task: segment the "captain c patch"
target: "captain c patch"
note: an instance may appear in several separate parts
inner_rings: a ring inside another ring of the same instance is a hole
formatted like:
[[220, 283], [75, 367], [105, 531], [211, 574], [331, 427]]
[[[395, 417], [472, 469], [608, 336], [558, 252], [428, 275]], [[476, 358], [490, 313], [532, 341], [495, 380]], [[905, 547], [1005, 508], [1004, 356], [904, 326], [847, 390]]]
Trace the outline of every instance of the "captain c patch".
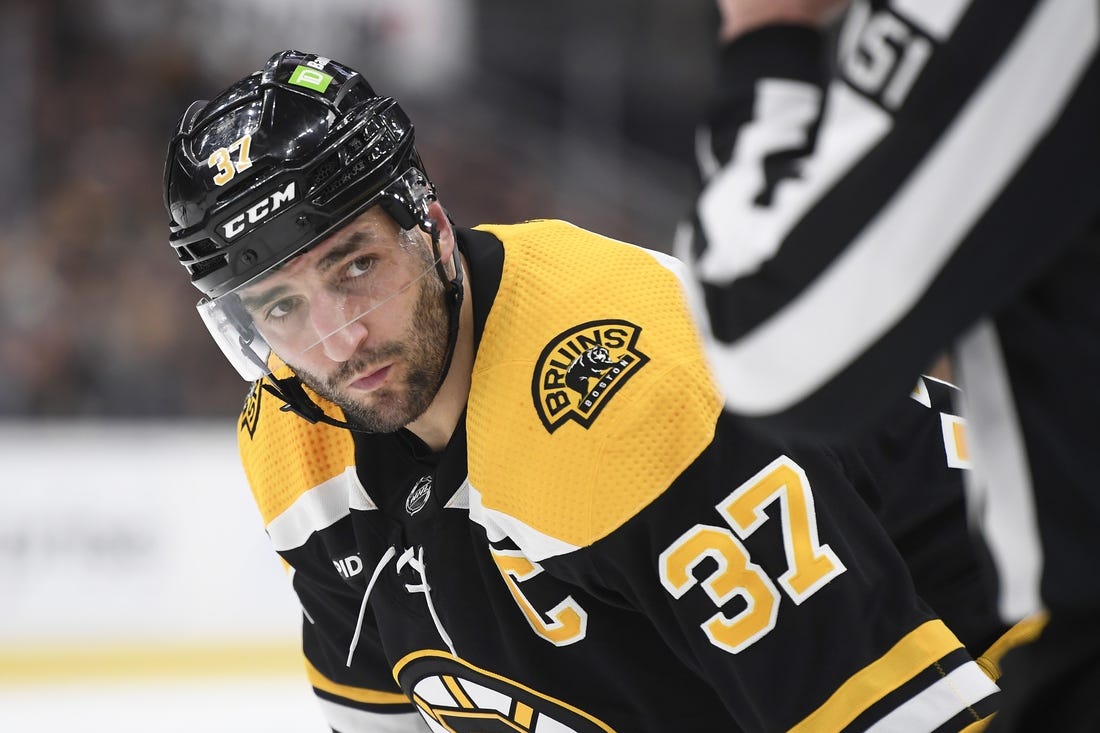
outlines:
[[635, 346], [642, 328], [624, 320], [598, 320], [580, 324], [556, 336], [542, 351], [536, 364], [532, 381], [532, 393], [536, 410], [545, 428], [551, 433], [570, 419], [587, 429], [623, 384], [650, 360]]

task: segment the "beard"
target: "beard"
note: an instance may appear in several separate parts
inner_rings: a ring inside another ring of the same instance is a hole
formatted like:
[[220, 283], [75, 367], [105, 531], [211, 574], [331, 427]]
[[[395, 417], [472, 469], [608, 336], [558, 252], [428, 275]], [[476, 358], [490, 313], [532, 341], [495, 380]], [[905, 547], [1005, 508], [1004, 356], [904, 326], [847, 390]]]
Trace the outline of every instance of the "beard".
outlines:
[[[430, 274], [421, 279], [420, 289], [412, 316], [409, 337], [404, 343], [394, 341], [358, 351], [352, 358], [341, 364], [325, 379], [296, 368], [295, 372], [305, 384], [318, 394], [342, 409], [349, 421], [372, 433], [393, 433], [420, 417], [432, 403], [442, 382], [449, 344], [449, 323], [443, 284]], [[340, 387], [370, 364], [376, 364], [383, 361], [392, 361], [395, 368], [404, 367], [403, 383], [385, 383], [364, 398], [358, 400]]]

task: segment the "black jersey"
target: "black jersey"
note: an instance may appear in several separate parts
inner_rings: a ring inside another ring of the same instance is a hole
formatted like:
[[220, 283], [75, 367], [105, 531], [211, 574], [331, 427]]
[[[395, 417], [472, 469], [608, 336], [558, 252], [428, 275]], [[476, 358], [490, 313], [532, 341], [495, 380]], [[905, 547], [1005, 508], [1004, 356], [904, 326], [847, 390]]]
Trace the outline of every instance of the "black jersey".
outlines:
[[874, 468], [826, 447], [779, 442], [745, 430], [723, 412], [675, 259], [547, 221], [458, 232], [472, 288], [476, 349], [467, 413], [445, 450], [435, 455], [410, 432], [366, 435], [301, 420], [255, 389], [241, 419], [240, 442], [244, 465], [273, 544], [290, 569], [303, 610], [303, 645], [309, 677], [332, 727], [339, 731], [575, 731], [579, 732], [758, 731], [959, 730], [991, 714], [999, 692], [948, 628], [915, 593], [909, 572], [868, 503], [881, 489]]
[[[975, 474], [973, 505], [1000, 571], [1001, 612], [1011, 620], [1048, 608], [1054, 630], [1032, 651], [1065, 668], [1062, 678], [1035, 682], [1049, 692], [1068, 688], [1084, 667], [1091, 670], [1092, 690], [1100, 681], [1100, 583], [1092, 567], [1100, 549], [1100, 495], [1093, 478], [1100, 473], [1100, 388], [1100, 60], [1100, 5], [1092, 0], [1002, 1], [998, 0], [874, 1], [854, 3], [835, 39], [808, 28], [776, 25], [749, 32], [723, 49], [719, 91], [699, 148], [706, 183], [695, 210], [694, 234], [678, 241], [703, 285], [714, 339], [712, 355], [729, 410], [754, 427], [784, 435], [846, 435], [881, 418], [884, 410], [938, 354], [949, 350], [966, 402]], [[1027, 676], [1046, 663], [1035, 658], [1022, 664]], [[1078, 704], [1084, 709], [1096, 708], [1086, 690]], [[1058, 709], [1053, 699], [1036, 709]]]

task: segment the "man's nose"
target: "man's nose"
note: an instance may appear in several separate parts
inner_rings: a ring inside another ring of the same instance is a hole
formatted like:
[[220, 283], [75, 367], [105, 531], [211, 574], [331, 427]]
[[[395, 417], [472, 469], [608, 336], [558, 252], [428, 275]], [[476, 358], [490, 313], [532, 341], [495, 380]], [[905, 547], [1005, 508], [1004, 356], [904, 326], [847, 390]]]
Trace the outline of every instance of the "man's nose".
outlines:
[[359, 346], [369, 333], [364, 320], [355, 316], [340, 299], [324, 299], [320, 302], [315, 302], [311, 310], [312, 320], [326, 357], [335, 362], [345, 362], [355, 354]]
[[361, 320], [355, 320], [339, 328], [321, 341], [326, 357], [335, 362], [345, 362], [352, 358], [358, 350], [360, 345], [367, 336], [368, 330]]

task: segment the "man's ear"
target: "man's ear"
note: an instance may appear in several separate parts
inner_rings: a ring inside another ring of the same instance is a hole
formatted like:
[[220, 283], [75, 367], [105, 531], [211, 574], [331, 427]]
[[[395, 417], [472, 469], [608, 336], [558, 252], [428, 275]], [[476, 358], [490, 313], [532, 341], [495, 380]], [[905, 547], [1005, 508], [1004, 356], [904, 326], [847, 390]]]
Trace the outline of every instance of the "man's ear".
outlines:
[[433, 201], [428, 208], [429, 217], [439, 233], [438, 241], [439, 253], [442, 262], [445, 266], [452, 262], [456, 246], [455, 233], [449, 218], [441, 204], [437, 201]]

